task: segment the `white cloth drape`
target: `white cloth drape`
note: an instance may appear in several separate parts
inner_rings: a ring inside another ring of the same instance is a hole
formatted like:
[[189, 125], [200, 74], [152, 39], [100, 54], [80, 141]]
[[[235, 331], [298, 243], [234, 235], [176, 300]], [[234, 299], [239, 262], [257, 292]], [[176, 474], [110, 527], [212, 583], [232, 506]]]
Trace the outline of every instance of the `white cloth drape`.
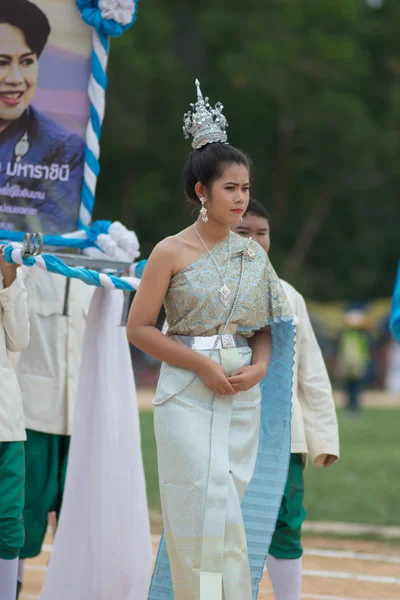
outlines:
[[88, 318], [77, 397], [63, 505], [47, 576], [40, 600], [146, 600], [152, 568], [152, 551], [140, 441], [139, 423], [134, 380], [125, 328], [119, 326], [122, 309], [122, 292], [97, 289], [92, 302]]

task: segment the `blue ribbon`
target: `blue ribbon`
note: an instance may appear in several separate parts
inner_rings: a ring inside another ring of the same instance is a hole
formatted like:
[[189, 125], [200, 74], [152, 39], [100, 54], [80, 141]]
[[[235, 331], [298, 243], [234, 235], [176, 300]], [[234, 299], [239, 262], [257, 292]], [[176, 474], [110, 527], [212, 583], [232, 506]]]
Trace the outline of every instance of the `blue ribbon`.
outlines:
[[76, 4], [82, 15], [82, 19], [89, 25], [93, 27], [101, 34], [112, 37], [119, 37], [133, 25], [136, 21], [137, 3], [135, 1], [136, 8], [131, 20], [127, 25], [123, 25], [111, 19], [104, 19], [98, 6], [98, 0], [76, 0]]
[[140, 261], [136, 264], [135, 271], [135, 277], [139, 279], [141, 279], [142, 278], [144, 269], [147, 263], [147, 259], [145, 259]]
[[[43, 240], [45, 246], [49, 246], [71, 248], [77, 248], [82, 249], [90, 247], [98, 247], [96, 243], [97, 239], [100, 234], [107, 234], [110, 226], [113, 222], [106, 220], [100, 220], [92, 223], [89, 227], [82, 225], [82, 229], [86, 235], [86, 239], [72, 238], [68, 237], [53, 235], [44, 236]], [[24, 232], [9, 231], [0, 231], [0, 241], [23, 242], [24, 236]]]
[[[44, 236], [44, 243], [46, 246], [50, 246], [72, 248], [77, 248], [81, 249], [89, 247], [93, 245], [87, 239], [69, 238], [65, 238], [62, 236], [51, 235], [49, 236]], [[0, 231], [0, 242], [23, 242], [24, 236], [24, 232], [6, 231]]]
[[[69, 278], [74, 278], [79, 279], [89, 285], [100, 287], [104, 287], [101, 282], [99, 273], [96, 271], [81, 267], [73, 267], [67, 266], [59, 257], [44, 254], [41, 255], [46, 265], [47, 271], [57, 274], [63, 275]], [[115, 286], [116, 289], [131, 291], [135, 289], [126, 281], [114, 275], [107, 274], [107, 276]], [[16, 264], [12, 257], [13, 246], [9, 246], [4, 249], [4, 256], [7, 262], [14, 264]], [[23, 259], [23, 264], [31, 267], [36, 265], [35, 257], [30, 256]]]
[[399, 263], [397, 275], [393, 296], [392, 303], [390, 325], [392, 334], [395, 339], [400, 342], [400, 260]]

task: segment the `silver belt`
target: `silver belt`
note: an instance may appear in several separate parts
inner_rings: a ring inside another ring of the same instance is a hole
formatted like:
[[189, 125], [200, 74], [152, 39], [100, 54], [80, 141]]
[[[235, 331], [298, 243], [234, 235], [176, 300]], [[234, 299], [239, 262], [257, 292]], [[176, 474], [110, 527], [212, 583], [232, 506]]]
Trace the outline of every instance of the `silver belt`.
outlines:
[[189, 348], [195, 350], [229, 349], [231, 348], [246, 347], [248, 346], [247, 338], [238, 334], [233, 335], [231, 334], [221, 334], [223, 335], [205, 336], [170, 336], [174, 339], [182, 343]]

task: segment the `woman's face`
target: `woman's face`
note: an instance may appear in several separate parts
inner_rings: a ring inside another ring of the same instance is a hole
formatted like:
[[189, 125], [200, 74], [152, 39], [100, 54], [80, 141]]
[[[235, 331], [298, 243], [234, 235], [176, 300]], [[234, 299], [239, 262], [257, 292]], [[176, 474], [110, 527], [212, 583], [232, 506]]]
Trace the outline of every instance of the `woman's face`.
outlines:
[[213, 219], [222, 224], [232, 225], [236, 225], [246, 210], [249, 200], [249, 192], [250, 186], [248, 169], [243, 164], [229, 163], [225, 168], [220, 178], [214, 181], [210, 189], [203, 194], [207, 201], [205, 205], [208, 217]]
[[35, 93], [38, 77], [38, 62], [37, 55], [27, 46], [23, 32], [19, 29], [8, 24], [0, 23], [0, 125], [6, 126], [15, 120], [19, 118], [32, 101]]

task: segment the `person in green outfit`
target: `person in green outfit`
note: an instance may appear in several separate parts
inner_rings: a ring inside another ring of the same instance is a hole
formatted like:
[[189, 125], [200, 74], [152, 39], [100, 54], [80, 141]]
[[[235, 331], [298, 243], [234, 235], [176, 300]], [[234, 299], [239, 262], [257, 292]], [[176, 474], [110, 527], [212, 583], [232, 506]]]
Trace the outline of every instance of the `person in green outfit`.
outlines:
[[27, 296], [21, 274], [17, 269], [17, 265], [8, 264], [0, 252], [0, 427], [0, 600], [15, 600], [15, 593], [17, 582], [18, 558], [24, 543], [24, 523], [23, 519], [25, 472], [24, 449], [25, 431], [21, 395], [16, 375], [12, 363], [10, 352], [19, 352], [28, 345], [30, 328], [27, 307]]
[[[339, 458], [339, 442], [338, 427], [331, 386], [322, 355], [311, 324], [304, 299], [290, 284], [281, 280], [282, 285], [291, 306], [296, 326], [296, 341], [292, 404], [292, 422], [291, 455], [287, 483], [267, 559], [267, 567], [276, 600], [301, 600], [302, 560], [301, 528], [306, 515], [303, 503], [304, 495], [304, 485], [303, 472], [308, 455], [316, 466], [330, 467]], [[260, 244], [268, 254], [270, 246], [270, 219], [263, 205], [251, 198], [248, 207], [242, 221], [232, 229], [237, 233], [245, 237], [251, 237]]]

